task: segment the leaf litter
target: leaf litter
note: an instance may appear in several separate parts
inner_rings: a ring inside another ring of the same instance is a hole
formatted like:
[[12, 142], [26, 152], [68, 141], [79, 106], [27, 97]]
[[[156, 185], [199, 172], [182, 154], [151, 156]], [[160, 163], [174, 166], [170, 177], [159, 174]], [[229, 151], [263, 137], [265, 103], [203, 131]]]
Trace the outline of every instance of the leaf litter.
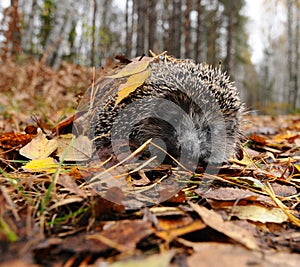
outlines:
[[[221, 168], [217, 175], [190, 172], [182, 168], [158, 167], [151, 171], [147, 165], [132, 166], [129, 159], [117, 167], [115, 159], [84, 162], [94, 154], [93, 148], [74, 150], [71, 145], [73, 136], [68, 136], [74, 119], [68, 119], [75, 110], [77, 93], [87, 87], [92, 75], [90, 70], [66, 64], [57, 73], [38, 61], [29, 64], [24, 62], [19, 65], [8, 61], [7, 66], [20, 73], [17, 91], [13, 89], [16, 84], [15, 78], [6, 74], [5, 63], [0, 69], [3, 78], [0, 90], [5, 94], [0, 103], [5, 108], [0, 115], [0, 171], [0, 266], [142, 266], [234, 266], [298, 266], [300, 246], [299, 224], [300, 150], [300, 116], [280, 116], [273, 118], [266, 116], [248, 117], [250, 123], [243, 125], [249, 139], [243, 146], [243, 159], [233, 159]], [[146, 79], [149, 61], [147, 57], [143, 63], [131, 62], [122, 71], [107, 77], [123, 80], [118, 86], [121, 100]], [[124, 204], [124, 192], [136, 195], [149, 192], [158, 185], [163, 189], [157, 202], [146, 208], [142, 205], [129, 209]], [[118, 182], [107, 190], [105, 198], [99, 194], [96, 187], [92, 187], [87, 183], [94, 173], [106, 176], [110, 167], [110, 176]], [[176, 194], [163, 182], [169, 178], [186, 183]], [[30, 125], [42, 129], [42, 133], [26, 133], [25, 128]], [[36, 89], [46, 94], [36, 100]], [[134, 75], [138, 75], [138, 83], [134, 84], [130, 81]], [[208, 190], [201, 190], [204, 182], [209, 184]], [[110, 70], [103, 70], [97, 74], [102, 77]], [[33, 110], [37, 115], [38, 121], [31, 118]], [[119, 189], [130, 184], [130, 188], [126, 191]], [[77, 90], [68, 91], [77, 84]], [[10, 102], [9, 98], [15, 98], [15, 103]], [[89, 146], [88, 141], [83, 141], [85, 146]]]

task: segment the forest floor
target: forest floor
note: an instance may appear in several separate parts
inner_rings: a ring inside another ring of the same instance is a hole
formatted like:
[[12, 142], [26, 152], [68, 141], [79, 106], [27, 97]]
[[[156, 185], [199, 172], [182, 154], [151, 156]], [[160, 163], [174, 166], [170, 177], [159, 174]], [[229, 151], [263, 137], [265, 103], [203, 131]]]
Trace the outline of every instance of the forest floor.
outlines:
[[[0, 66], [0, 266], [100, 266], [127, 267], [151, 266], [185, 266], [189, 267], [216, 266], [239, 267], [243, 266], [296, 267], [300, 264], [300, 116], [247, 116], [243, 128], [248, 140], [244, 142], [238, 159], [231, 159], [228, 164], [205, 173], [190, 171], [183, 167], [163, 166], [150, 171], [147, 166], [131, 167], [126, 161], [117, 166], [112, 162], [87, 162], [66, 157], [71, 139], [68, 132], [81, 95], [93, 82], [94, 77], [99, 77], [105, 73], [104, 69], [94, 70], [65, 63], [58, 72], [35, 60], [17, 63], [9, 60]], [[91, 184], [96, 174], [102, 179], [109, 172], [111, 177], [116, 180], [123, 179], [129, 191], [122, 191], [116, 186], [107, 189], [105, 195], [101, 195]], [[154, 205], [143, 205], [143, 193], [153, 194], [154, 188], [159, 190], [159, 197]], [[172, 177], [179, 190], [172, 191], [167, 181]], [[117, 201], [126, 198], [124, 206]]]

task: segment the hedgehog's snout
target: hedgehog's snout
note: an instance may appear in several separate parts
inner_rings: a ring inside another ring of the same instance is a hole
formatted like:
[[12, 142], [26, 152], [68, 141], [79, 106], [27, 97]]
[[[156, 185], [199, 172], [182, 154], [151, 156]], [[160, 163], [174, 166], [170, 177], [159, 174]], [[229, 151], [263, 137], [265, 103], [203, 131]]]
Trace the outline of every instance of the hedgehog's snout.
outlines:
[[187, 131], [182, 132], [181, 135], [178, 140], [180, 144], [181, 148], [181, 157], [184, 157], [190, 159], [194, 161], [202, 161], [206, 159], [210, 155], [211, 151], [211, 141], [209, 137], [209, 133], [207, 132], [204, 134], [202, 130], [197, 129], [193, 128], [189, 128], [185, 130]]

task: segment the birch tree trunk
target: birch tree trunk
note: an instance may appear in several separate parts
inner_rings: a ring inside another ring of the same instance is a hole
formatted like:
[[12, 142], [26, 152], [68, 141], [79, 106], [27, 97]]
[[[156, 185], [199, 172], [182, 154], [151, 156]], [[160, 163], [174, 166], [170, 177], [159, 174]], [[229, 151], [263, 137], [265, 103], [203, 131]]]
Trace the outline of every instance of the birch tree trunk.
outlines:
[[72, 20], [75, 19], [75, 12], [74, 5], [75, 7], [75, 2], [71, 0], [66, 0], [64, 1], [57, 1], [57, 10], [55, 14], [55, 18], [53, 26], [49, 35], [47, 39], [45, 47], [46, 47], [46, 60], [47, 64], [52, 65], [56, 68], [59, 68], [65, 48], [67, 47], [69, 34], [70, 34], [72, 26]]
[[293, 4], [293, 0], [287, 0], [287, 20], [288, 26], [287, 24], [288, 46], [287, 55], [288, 75], [288, 85], [289, 99], [290, 109], [293, 109], [293, 89], [294, 91], [293, 84], [293, 24]]
[[33, 40], [34, 26], [34, 22], [36, 10], [38, 6], [37, 4], [37, 0], [32, 0], [31, 6], [31, 10], [29, 14], [28, 19], [26, 22], [26, 25], [23, 32], [22, 39], [22, 48], [24, 52], [31, 53], [33, 49]]

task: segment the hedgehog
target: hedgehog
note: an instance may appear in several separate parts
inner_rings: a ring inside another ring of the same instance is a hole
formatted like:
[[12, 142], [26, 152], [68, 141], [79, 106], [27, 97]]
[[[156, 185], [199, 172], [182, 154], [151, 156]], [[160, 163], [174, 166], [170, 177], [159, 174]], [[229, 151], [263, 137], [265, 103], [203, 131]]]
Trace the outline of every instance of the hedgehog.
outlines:
[[227, 161], [238, 150], [241, 139], [241, 123], [244, 107], [240, 99], [238, 91], [233, 82], [231, 82], [229, 76], [220, 69], [204, 63], [197, 64], [192, 60], [188, 59], [178, 60], [157, 60], [149, 63], [150, 74], [140, 86], [119, 102], [117, 102], [117, 90], [110, 88], [115, 86], [116, 81], [106, 81], [101, 91], [97, 93], [101, 103], [97, 105], [92, 121], [91, 131], [99, 152], [104, 146], [117, 144], [120, 140], [124, 140], [129, 144], [130, 152], [149, 140], [157, 145], [144, 152], [143, 157], [158, 155], [163, 163], [178, 162], [189, 165], [191, 161], [196, 166], [206, 166], [210, 164], [221, 164]]

